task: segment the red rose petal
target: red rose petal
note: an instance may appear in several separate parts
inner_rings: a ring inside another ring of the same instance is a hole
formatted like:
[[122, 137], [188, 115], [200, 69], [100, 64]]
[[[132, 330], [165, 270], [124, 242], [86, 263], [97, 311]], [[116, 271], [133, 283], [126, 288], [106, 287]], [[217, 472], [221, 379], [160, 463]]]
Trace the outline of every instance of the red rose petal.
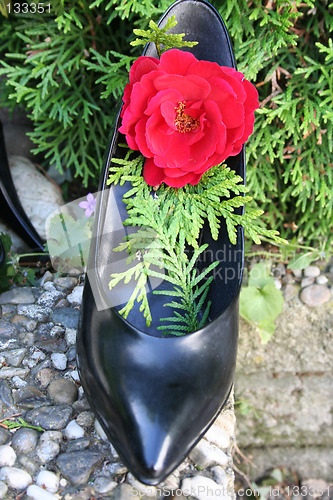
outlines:
[[205, 99], [209, 95], [211, 88], [209, 83], [204, 78], [194, 75], [184, 76], [163, 74], [155, 79], [154, 85], [157, 90], [171, 89], [175, 89], [179, 91], [182, 95], [182, 100], [192, 100]]
[[176, 49], [172, 49], [167, 51], [161, 55], [160, 64], [160, 68], [161, 70], [171, 74], [185, 75], [188, 69], [191, 65], [197, 61], [194, 55], [189, 52], [184, 52]]
[[182, 94], [178, 90], [172, 89], [168, 89], [160, 91], [150, 99], [149, 103], [145, 112], [146, 115], [151, 115], [158, 110], [163, 102], [169, 101], [175, 103], [174, 106], [178, 102], [182, 100]]
[[153, 154], [157, 156], [162, 156], [166, 154], [170, 148], [172, 143], [172, 136], [162, 133], [161, 130], [164, 121], [162, 117], [155, 112], [148, 120], [146, 125], [145, 136], [146, 141], [149, 149]]
[[163, 181], [164, 180], [164, 176], [163, 169], [162, 169], [155, 165], [154, 160], [150, 158], [145, 161], [143, 171], [143, 176], [148, 185], [152, 186], [156, 186], [160, 185]]

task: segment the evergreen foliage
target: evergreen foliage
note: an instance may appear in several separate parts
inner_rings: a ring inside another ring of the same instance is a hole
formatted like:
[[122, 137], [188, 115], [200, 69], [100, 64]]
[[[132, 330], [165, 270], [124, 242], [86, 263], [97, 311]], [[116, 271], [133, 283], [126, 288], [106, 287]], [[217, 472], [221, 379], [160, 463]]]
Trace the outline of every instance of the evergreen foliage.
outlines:
[[207, 219], [213, 240], [218, 240], [221, 218], [225, 220], [230, 241], [235, 245], [237, 234], [237, 226], [242, 225], [245, 231], [256, 243], [260, 244], [260, 235], [282, 244], [275, 230], [269, 230], [257, 224], [256, 220], [263, 212], [255, 208], [248, 207], [243, 215], [236, 213], [237, 209], [250, 202], [252, 198], [246, 194], [249, 190], [243, 183], [242, 178], [224, 164], [216, 166], [206, 172], [197, 186], [186, 185], [182, 188], [171, 188], [163, 184], [155, 192], [143, 179], [144, 157], [127, 148], [125, 158], [113, 158], [109, 172], [108, 185], [129, 183], [129, 187], [123, 198], [128, 215], [123, 225], [137, 229], [113, 251], [126, 251], [128, 267], [124, 272], [112, 274], [109, 286], [111, 290], [122, 281], [128, 284], [133, 278], [136, 283], [131, 296], [126, 305], [120, 312], [126, 318], [133, 307], [135, 300], [141, 304], [140, 309], [149, 327], [152, 320], [146, 290], [148, 277], [160, 278], [173, 286], [172, 290], [161, 290], [152, 292], [169, 296], [173, 298], [167, 305], [173, 309], [173, 316], [160, 319], [167, 324], [158, 327], [165, 332], [177, 335], [195, 331], [204, 325], [209, 314], [210, 302], [206, 303], [209, 286], [213, 278], [210, 274], [219, 262], [214, 262], [198, 274], [195, 263], [207, 248], [207, 244], [199, 245], [201, 229]]
[[[333, 209], [333, 173], [332, 164], [333, 142], [333, 47], [332, 42], [333, 20], [333, 5], [331, 0], [270, 0], [264, 1], [229, 0], [225, 2], [211, 0], [225, 21], [233, 41], [238, 68], [257, 86], [262, 107], [256, 114], [255, 130], [247, 146], [247, 181], [254, 199], [265, 212], [265, 217], [270, 226], [279, 229], [284, 237], [296, 237], [299, 242], [325, 246], [326, 252], [333, 239], [332, 217]], [[129, 42], [134, 40], [132, 29], [149, 30], [148, 20], [158, 18], [172, 1], [140, 0], [59, 0], [50, 14], [10, 14], [8, 18], [0, 14], [0, 48], [1, 58], [0, 105], [10, 107], [18, 104], [24, 107], [32, 117], [35, 126], [32, 136], [36, 151], [45, 155], [47, 164], [54, 163], [60, 171], [68, 168], [86, 184], [91, 181], [96, 183], [107, 138], [112, 128], [132, 59], [140, 55], [141, 46], [132, 47]], [[58, 6], [63, 3], [63, 12]]]

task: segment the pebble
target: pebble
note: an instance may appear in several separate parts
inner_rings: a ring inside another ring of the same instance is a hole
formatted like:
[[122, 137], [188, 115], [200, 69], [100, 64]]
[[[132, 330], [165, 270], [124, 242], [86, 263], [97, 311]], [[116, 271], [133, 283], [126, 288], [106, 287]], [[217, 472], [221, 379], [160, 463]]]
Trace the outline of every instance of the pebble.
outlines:
[[0, 354], [5, 358], [7, 364], [13, 367], [19, 367], [19, 366], [26, 355], [28, 349], [24, 348], [18, 348], [20, 349], [16, 349], [4, 351]]
[[90, 411], [83, 411], [78, 415], [76, 420], [78, 424], [82, 427], [86, 429], [90, 428], [94, 423], [94, 416], [92, 412]]
[[53, 353], [51, 356], [51, 360], [54, 367], [58, 370], [62, 371], [66, 369], [67, 365], [67, 358], [65, 354], [61, 353]]
[[211, 469], [211, 470], [213, 474], [213, 479], [217, 484], [222, 485], [226, 485], [227, 487], [228, 481], [228, 477], [226, 473], [224, 468], [220, 466], [216, 466]]
[[0, 294], [0, 305], [7, 304], [31, 304], [35, 302], [35, 299], [33, 294], [31, 288], [27, 287], [16, 287], [18, 288], [13, 288]]
[[6, 499], [6, 497], [8, 489], [7, 485], [2, 481], [0, 481], [0, 499], [3, 500], [1, 499]]
[[12, 382], [15, 388], [18, 389], [22, 388], [27, 386], [28, 383], [24, 380], [17, 376], [15, 376], [12, 378]]
[[66, 427], [70, 419], [73, 412], [72, 406], [64, 405], [57, 406], [46, 406], [29, 411], [26, 416], [26, 420], [36, 426], [40, 426], [46, 430], [60, 430]]
[[67, 328], [73, 328], [77, 330], [80, 316], [80, 311], [76, 309], [63, 307], [64, 308], [59, 308], [54, 310], [52, 314], [52, 321], [56, 324], [60, 324]]
[[12, 466], [15, 464], [17, 456], [14, 450], [11, 446], [7, 445], [1, 445], [0, 448], [0, 468], [6, 466]]
[[28, 499], [37, 500], [58, 500], [58, 497], [47, 491], [43, 488], [36, 485], [30, 485], [27, 490], [26, 494], [28, 498]]
[[105, 494], [110, 492], [114, 490], [117, 487], [118, 483], [114, 481], [111, 475], [107, 476], [98, 476], [95, 480], [93, 486], [94, 486], [94, 490], [101, 494]]
[[124, 483], [119, 485], [113, 490], [113, 495], [112, 499], [115, 500], [139, 500], [142, 498], [140, 494], [133, 489], [129, 484]]
[[48, 395], [55, 403], [60, 404], [70, 404], [77, 400], [78, 396], [78, 391], [76, 385], [70, 380], [64, 378], [60, 378], [52, 381], [48, 387]]
[[67, 276], [68, 277], [59, 277], [54, 280], [54, 284], [60, 287], [68, 290], [69, 289], [73, 289], [77, 284], [77, 280], [76, 278]]
[[12, 436], [10, 432], [2, 427], [0, 427], [0, 445], [2, 445], [8, 443], [9, 440], [10, 442], [11, 436]]
[[222, 428], [217, 425], [212, 425], [208, 430], [205, 435], [205, 439], [206, 439], [211, 443], [217, 446], [223, 451], [226, 451], [230, 449], [230, 443], [231, 433]]
[[[41, 463], [45, 464], [50, 462], [52, 460], [59, 454], [60, 448], [60, 443], [59, 445], [60, 440], [55, 438], [56, 436], [52, 435], [52, 432], [45, 432], [41, 437], [36, 450], [36, 454]], [[62, 439], [61, 432], [60, 434]]]
[[78, 305], [81, 304], [82, 300], [83, 290], [84, 287], [82, 285], [78, 285], [80, 286], [76, 286], [73, 290], [72, 293], [67, 296], [67, 300], [72, 304], [74, 305]]
[[232, 497], [225, 485], [220, 485], [211, 479], [207, 477], [201, 476], [197, 476], [190, 478], [188, 477], [183, 480], [181, 484], [181, 490], [185, 496], [192, 496], [198, 500], [202, 500], [231, 499]]
[[300, 269], [293, 269], [292, 272], [294, 276], [298, 279], [301, 279], [302, 275], [302, 270]]
[[69, 440], [82, 438], [84, 435], [84, 429], [78, 425], [76, 421], [72, 420], [73, 421], [69, 422], [65, 429], [65, 435]]
[[327, 286], [323, 285], [314, 284], [305, 288], [301, 291], [300, 298], [307, 306], [312, 307], [316, 307], [322, 305], [330, 300], [330, 290]]
[[96, 431], [100, 438], [104, 441], [108, 441], [108, 438], [101, 425], [97, 419], [96, 418], [94, 425]]
[[36, 480], [37, 485], [45, 489], [49, 492], [51, 493], [55, 493], [58, 491], [59, 487], [59, 477], [54, 473], [50, 471], [46, 470], [43, 470], [39, 472], [39, 473]]
[[298, 296], [299, 291], [299, 287], [296, 285], [291, 284], [287, 284], [284, 288], [283, 291], [283, 295], [286, 302], [290, 301], [292, 299], [297, 296]]
[[90, 439], [83, 437], [84, 438], [73, 439], [68, 442], [67, 449], [66, 451], [69, 452], [80, 451], [84, 450], [89, 447], [90, 447], [91, 441], [90, 443]]
[[36, 375], [36, 379], [39, 383], [42, 389], [45, 389], [50, 383], [54, 376], [54, 373], [52, 369], [48, 368], [44, 368], [40, 370], [39, 370]]
[[280, 279], [276, 278], [274, 280], [275, 287], [279, 290], [282, 288], [282, 284]]
[[28, 317], [29, 318], [37, 321], [42, 323], [48, 321], [49, 317], [52, 312], [52, 308], [48, 308], [35, 304], [31, 305], [21, 305], [17, 307], [17, 310], [18, 314], [21, 314]]
[[92, 471], [102, 463], [104, 457], [100, 452], [91, 450], [86, 450], [74, 452], [64, 453], [58, 456], [57, 460], [57, 464], [63, 476], [76, 486], [84, 484], [88, 481]]
[[28, 472], [32, 477], [34, 477], [38, 471], [40, 467], [40, 464], [33, 457], [32, 459], [32, 454], [24, 455], [22, 454], [18, 456], [18, 462], [15, 466], [22, 468]]
[[320, 274], [320, 269], [318, 266], [312, 265], [313, 266], [308, 266], [308, 267], [304, 269], [303, 273], [305, 277], [314, 278], [318, 277]]
[[24, 428], [19, 428], [15, 433], [13, 437], [11, 445], [17, 454], [27, 454], [35, 450], [38, 440], [38, 433], [34, 429]]
[[47, 282], [46, 285], [50, 284], [53, 288], [48, 291], [45, 291], [39, 298], [37, 302], [38, 304], [39, 305], [44, 307], [53, 308], [57, 302], [58, 301], [62, 298], [63, 298], [63, 293], [57, 290], [51, 282]]
[[306, 277], [302, 279], [301, 284], [301, 288], [304, 288], [309, 286], [313, 284], [315, 280], [313, 277]]
[[21, 491], [27, 489], [28, 485], [32, 483], [32, 479], [31, 475], [26, 472], [25, 470], [14, 467], [2, 467], [0, 470], [0, 479], [6, 482], [8, 486], [14, 489]]
[[47, 402], [47, 397], [38, 389], [32, 386], [27, 385], [27, 386], [17, 390], [14, 397], [15, 402], [17, 405], [27, 409], [31, 408], [35, 408], [41, 406]]
[[227, 466], [229, 461], [228, 456], [220, 449], [216, 446], [207, 442], [206, 440], [201, 440], [191, 452], [189, 457], [194, 464], [204, 469], [211, 467], [214, 465], [220, 465]]
[[12, 392], [11, 389], [8, 384], [6, 380], [1, 380], [0, 383], [0, 401], [4, 403], [7, 407], [10, 407], [14, 405], [14, 400], [12, 396]]
[[316, 283], [320, 285], [326, 285], [328, 283], [328, 279], [325, 275], [321, 275], [316, 278]]
[[75, 345], [76, 343], [77, 330], [73, 328], [66, 328], [65, 337], [65, 339], [68, 345]]

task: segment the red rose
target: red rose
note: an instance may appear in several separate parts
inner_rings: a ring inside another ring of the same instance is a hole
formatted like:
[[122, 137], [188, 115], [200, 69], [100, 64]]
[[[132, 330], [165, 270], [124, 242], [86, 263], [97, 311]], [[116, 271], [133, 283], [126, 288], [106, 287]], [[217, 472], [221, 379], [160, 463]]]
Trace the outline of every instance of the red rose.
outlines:
[[220, 66], [216, 63], [198, 60], [191, 53], [173, 49], [162, 54], [161, 59], [142, 56], [135, 61], [130, 71], [129, 80], [124, 92], [123, 103], [121, 133], [125, 134], [129, 147], [134, 150], [139, 150], [146, 159], [143, 173], [145, 181], [150, 185], [155, 186], [163, 182], [172, 187], [182, 187], [187, 184], [194, 185], [198, 183], [204, 172], [231, 156], [237, 155], [253, 130], [254, 118], [254, 110], [258, 108], [258, 93], [254, 86], [244, 78], [243, 74], [232, 68]]

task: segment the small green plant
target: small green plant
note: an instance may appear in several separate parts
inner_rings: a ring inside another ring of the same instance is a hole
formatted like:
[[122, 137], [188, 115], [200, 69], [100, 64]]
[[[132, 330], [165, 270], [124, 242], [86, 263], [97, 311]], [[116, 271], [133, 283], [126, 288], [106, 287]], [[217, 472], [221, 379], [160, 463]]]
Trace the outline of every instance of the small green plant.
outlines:
[[0, 236], [3, 246], [5, 254], [5, 261], [0, 268], [0, 293], [6, 291], [13, 285], [34, 285], [37, 270], [31, 267], [21, 265], [20, 260], [27, 257], [45, 256], [47, 253], [39, 253], [41, 254], [32, 253], [18, 254], [12, 251], [12, 241], [10, 236], [5, 233], [1, 233]]
[[35, 426], [25, 421], [22, 417], [18, 417], [16, 420], [14, 416], [11, 418], [5, 419], [0, 421], [0, 425], [5, 428], [9, 430], [17, 429], [22, 428], [27, 428], [36, 430], [40, 432], [44, 432], [43, 428], [39, 426]]
[[267, 343], [271, 338], [275, 331], [276, 326], [274, 322], [282, 311], [284, 302], [282, 292], [276, 288], [274, 280], [270, 275], [270, 262], [259, 263], [254, 265], [249, 273], [248, 286], [243, 286], [240, 295], [240, 315], [246, 320], [255, 325], [258, 329], [261, 340], [263, 344]]

